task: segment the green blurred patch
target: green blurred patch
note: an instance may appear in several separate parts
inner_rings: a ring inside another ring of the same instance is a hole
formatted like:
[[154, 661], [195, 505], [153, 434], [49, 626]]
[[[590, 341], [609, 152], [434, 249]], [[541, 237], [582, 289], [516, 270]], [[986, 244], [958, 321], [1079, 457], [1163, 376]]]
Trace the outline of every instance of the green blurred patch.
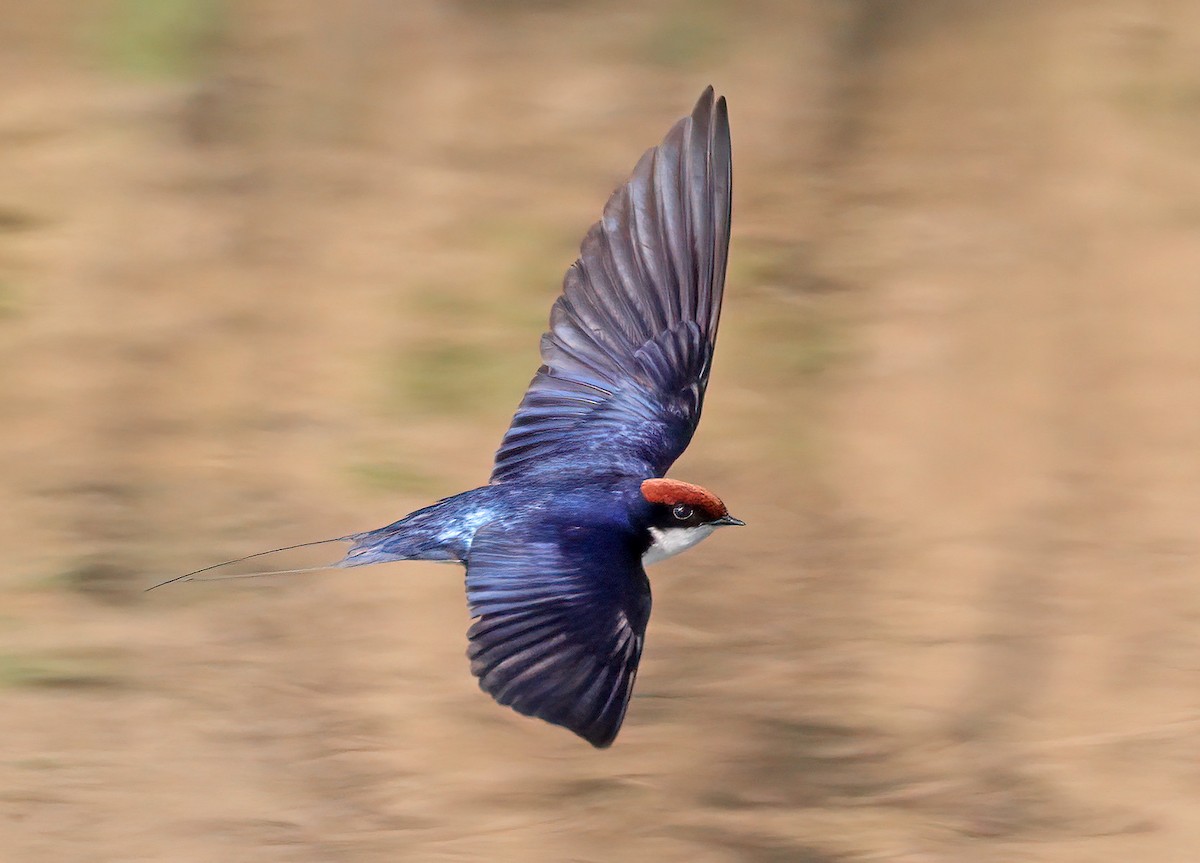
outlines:
[[727, 281], [731, 291], [747, 296], [755, 292], [768, 292], [774, 296], [761, 301], [738, 304], [744, 316], [742, 326], [752, 334], [755, 344], [764, 346], [762, 353], [757, 355], [755, 375], [787, 381], [821, 374], [846, 358], [851, 354], [850, 329], [826, 304], [814, 300], [815, 296], [827, 293], [836, 286], [815, 276], [804, 262], [802, 250], [793, 244], [770, 242], [742, 242], [731, 259]]
[[418, 286], [413, 289], [410, 297], [411, 313], [423, 320], [428, 319], [440, 325], [447, 324], [463, 314], [472, 315], [479, 314], [483, 304], [479, 298], [469, 294], [463, 295], [446, 285], [437, 282]]
[[1184, 123], [1191, 125], [1200, 117], [1200, 80], [1165, 76], [1142, 76], [1129, 81], [1117, 91], [1116, 102], [1125, 110], [1140, 120], [1170, 125]]
[[727, 282], [740, 288], [757, 287], [781, 287], [800, 283], [803, 279], [803, 269], [797, 247], [776, 242], [752, 241], [742, 241], [737, 244], [728, 264]]
[[438, 414], [463, 416], [484, 412], [501, 403], [515, 405], [521, 388], [532, 373], [532, 357], [524, 355], [520, 366], [529, 373], [523, 377], [510, 353], [492, 344], [480, 342], [447, 341], [443, 338], [434, 343], [420, 344], [407, 351], [395, 361], [396, 379], [394, 390], [397, 408], [401, 410], [416, 409]]
[[781, 326], [779, 320], [763, 322], [762, 329], [764, 339], [779, 339], [777, 343], [773, 342], [772, 357], [777, 368], [787, 373], [798, 376], [814, 376], [827, 371], [850, 353], [845, 329], [836, 325], [826, 314], [810, 313]]
[[1128, 63], [1113, 81], [1109, 95], [1117, 107], [1131, 116], [1143, 128], [1191, 150], [1195, 148], [1197, 124], [1200, 119], [1200, 80], [1189, 52], [1182, 51], [1177, 33], [1162, 27], [1149, 27], [1127, 34]]
[[456, 240], [480, 251], [490, 263], [492, 285], [486, 294], [493, 300], [511, 306], [508, 298], [514, 296], [545, 296], [546, 308], [560, 289], [564, 273], [578, 256], [579, 242], [586, 225], [574, 224], [549, 224], [544, 220], [512, 215], [506, 212], [484, 214], [462, 225], [455, 231]]
[[469, 330], [485, 329], [502, 338], [512, 335], [520, 338], [523, 330], [535, 330], [538, 336], [545, 327], [551, 303], [557, 296], [556, 286], [543, 291], [544, 297], [519, 296], [514, 280], [502, 276], [494, 278], [483, 277], [483, 289], [467, 288], [438, 284], [416, 288], [408, 299], [407, 314], [427, 324], [431, 336], [436, 333], [453, 333]]
[[4, 279], [0, 279], [0, 320], [10, 319], [16, 317], [20, 309], [20, 303], [17, 289], [12, 282]]
[[548, 318], [549, 308], [560, 291], [563, 273], [574, 259], [578, 240], [564, 240], [565, 232], [531, 219], [492, 213], [455, 226], [447, 241], [456, 247], [473, 249], [479, 256], [481, 265], [466, 285], [435, 282], [416, 287], [406, 299], [406, 315], [419, 323], [424, 334], [389, 358], [389, 402], [397, 413], [415, 410], [442, 415], [471, 416], [514, 407], [537, 366], [537, 345]]
[[717, 0], [691, 0], [670, 4], [636, 45], [636, 59], [653, 65], [675, 69], [708, 66], [714, 62], [718, 54], [728, 43], [729, 22], [726, 4]]
[[499, 15], [519, 15], [534, 12], [541, 12], [572, 9], [572, 7], [591, 6], [590, 0], [457, 0], [456, 4], [469, 14], [476, 15], [486, 14]]
[[105, 64], [120, 73], [156, 79], [173, 79], [193, 77], [203, 72], [211, 61], [227, 27], [228, 11], [223, 0], [112, 0], [90, 40]]
[[21, 654], [0, 653], [0, 687], [9, 688], [83, 689], [90, 688], [113, 688], [121, 685], [120, 679], [112, 672], [111, 664], [98, 657]]
[[469, 249], [478, 259], [478, 266], [468, 282], [449, 284], [439, 281], [416, 287], [412, 294], [414, 313], [433, 316], [440, 324], [455, 325], [466, 319], [477, 319], [485, 323], [500, 322], [507, 326], [544, 325], [550, 305], [560, 291], [564, 274], [578, 255], [579, 235], [584, 229], [576, 225], [551, 225], [542, 220], [516, 216], [506, 213], [485, 213], [457, 223], [440, 239], [449, 248]]
[[373, 492], [432, 493], [437, 487], [436, 477], [406, 465], [391, 461], [367, 461], [350, 465], [347, 472], [357, 486]]

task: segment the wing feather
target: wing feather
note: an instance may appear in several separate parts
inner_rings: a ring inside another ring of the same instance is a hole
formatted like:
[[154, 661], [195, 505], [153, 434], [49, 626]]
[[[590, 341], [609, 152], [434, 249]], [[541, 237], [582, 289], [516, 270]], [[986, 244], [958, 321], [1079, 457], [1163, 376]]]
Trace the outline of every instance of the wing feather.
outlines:
[[477, 534], [467, 561], [467, 597], [475, 620], [469, 630], [471, 668], [483, 689], [499, 702], [521, 712], [567, 728], [598, 747], [610, 745], [621, 726], [633, 687], [650, 609], [649, 585], [637, 553], [624, 535], [610, 529], [573, 527], [559, 538], [528, 542], [521, 533], [498, 527], [485, 527]]
[[540, 341], [543, 364], [535, 376], [497, 453], [491, 482], [504, 482], [545, 472], [600, 471], [640, 477], [662, 476], [688, 445], [699, 421], [715, 343], [724, 285], [730, 225], [731, 155], [726, 104], [707, 89], [690, 115], [675, 125], [660, 144], [642, 156], [628, 182], [612, 194], [600, 221], [585, 234], [580, 257], [565, 275], [563, 293], [552, 307], [549, 330]]

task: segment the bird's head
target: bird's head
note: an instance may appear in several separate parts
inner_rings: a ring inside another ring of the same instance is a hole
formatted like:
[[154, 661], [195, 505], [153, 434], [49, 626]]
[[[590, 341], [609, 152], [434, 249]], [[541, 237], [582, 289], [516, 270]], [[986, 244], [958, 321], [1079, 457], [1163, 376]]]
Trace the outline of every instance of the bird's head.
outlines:
[[653, 563], [679, 553], [700, 542], [720, 526], [738, 526], [746, 524], [729, 514], [727, 507], [716, 495], [701, 486], [666, 478], [646, 479], [641, 485], [642, 496], [651, 504], [651, 517], [649, 527], [651, 544], [642, 557], [645, 564]]

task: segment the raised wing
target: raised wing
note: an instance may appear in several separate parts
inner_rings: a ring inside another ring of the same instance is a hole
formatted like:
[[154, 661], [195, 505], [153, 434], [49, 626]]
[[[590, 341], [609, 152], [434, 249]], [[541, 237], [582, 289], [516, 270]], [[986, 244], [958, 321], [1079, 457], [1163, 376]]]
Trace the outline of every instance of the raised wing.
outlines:
[[662, 476], [688, 445], [698, 423], [712, 360], [723, 293], [730, 229], [731, 153], [725, 98], [715, 100], [711, 86], [701, 97], [691, 115], [677, 122], [660, 145], [643, 155], [629, 181], [612, 195], [601, 219], [582, 240], [581, 256], [565, 275], [563, 293], [551, 310], [550, 329], [540, 340], [543, 364], [534, 378], [497, 453], [491, 482], [503, 482], [544, 472], [564, 473], [578, 467], [640, 477]]
[[479, 679], [480, 687], [503, 705], [569, 729], [599, 748], [610, 745], [622, 724], [633, 686], [651, 605], [649, 585], [638, 555], [622, 534], [598, 528], [577, 528], [564, 533], [562, 539], [533, 543], [501, 527], [484, 527], [475, 537], [467, 562], [468, 602], [475, 621], [469, 629], [471, 670]]

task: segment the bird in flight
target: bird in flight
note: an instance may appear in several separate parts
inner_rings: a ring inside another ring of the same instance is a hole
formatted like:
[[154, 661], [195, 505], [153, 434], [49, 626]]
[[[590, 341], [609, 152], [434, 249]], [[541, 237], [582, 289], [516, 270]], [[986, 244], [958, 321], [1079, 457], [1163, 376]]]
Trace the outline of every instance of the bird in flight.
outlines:
[[[730, 233], [731, 149], [726, 102], [709, 88], [657, 146], [647, 151], [582, 241], [580, 257], [568, 270], [540, 346], [541, 363], [501, 443], [488, 484], [439, 501], [382, 528], [322, 542], [348, 541], [352, 546], [334, 568], [404, 560], [430, 560], [464, 564], [470, 613], [468, 658], [481, 688], [501, 704], [570, 730], [598, 748], [612, 744], [622, 724], [632, 691], [652, 602], [645, 566], [690, 548], [721, 526], [742, 524], [713, 492], [664, 475], [689, 444], [698, 424], [712, 363], [722, 301]], [[202, 574], [248, 557], [182, 575], [161, 584], [213, 578]]]

